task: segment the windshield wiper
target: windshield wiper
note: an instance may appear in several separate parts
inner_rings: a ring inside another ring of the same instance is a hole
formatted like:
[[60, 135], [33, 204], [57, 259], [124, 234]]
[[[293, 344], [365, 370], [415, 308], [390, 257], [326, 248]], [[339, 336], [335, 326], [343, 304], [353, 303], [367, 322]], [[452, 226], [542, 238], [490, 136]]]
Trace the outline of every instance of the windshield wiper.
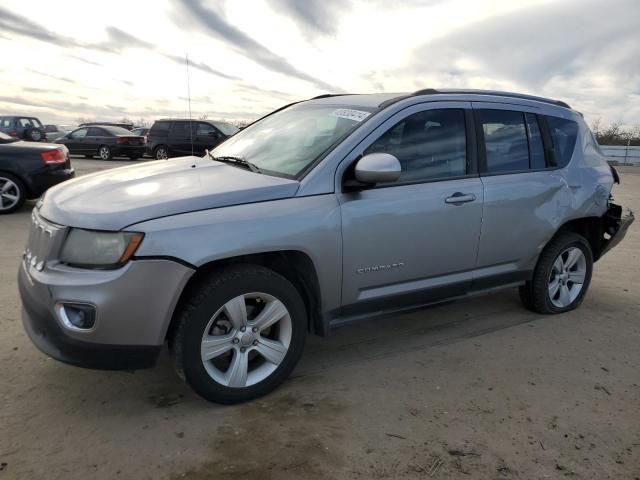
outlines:
[[247, 160], [242, 157], [236, 156], [223, 156], [217, 157], [213, 156], [211, 152], [207, 151], [208, 156], [213, 160], [222, 162], [227, 163], [231, 163], [243, 166], [253, 172], [258, 173], [262, 173], [259, 167]]

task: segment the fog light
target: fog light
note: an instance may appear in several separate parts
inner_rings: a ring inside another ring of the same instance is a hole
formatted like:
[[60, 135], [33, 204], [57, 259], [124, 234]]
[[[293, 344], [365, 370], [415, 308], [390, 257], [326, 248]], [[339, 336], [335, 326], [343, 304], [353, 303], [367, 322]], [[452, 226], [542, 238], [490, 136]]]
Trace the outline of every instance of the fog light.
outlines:
[[88, 304], [65, 303], [63, 304], [59, 304], [56, 309], [60, 318], [66, 327], [75, 330], [87, 330], [92, 329], [95, 323], [96, 311], [95, 306]]

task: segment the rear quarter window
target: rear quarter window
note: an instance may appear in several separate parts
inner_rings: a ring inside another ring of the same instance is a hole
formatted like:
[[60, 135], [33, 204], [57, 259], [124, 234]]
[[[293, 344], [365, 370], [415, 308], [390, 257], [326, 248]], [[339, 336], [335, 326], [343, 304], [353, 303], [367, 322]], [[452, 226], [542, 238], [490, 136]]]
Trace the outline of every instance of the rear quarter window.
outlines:
[[562, 168], [568, 164], [573, 154], [577, 138], [578, 126], [574, 121], [561, 118], [548, 116], [547, 121], [552, 139], [557, 167]]

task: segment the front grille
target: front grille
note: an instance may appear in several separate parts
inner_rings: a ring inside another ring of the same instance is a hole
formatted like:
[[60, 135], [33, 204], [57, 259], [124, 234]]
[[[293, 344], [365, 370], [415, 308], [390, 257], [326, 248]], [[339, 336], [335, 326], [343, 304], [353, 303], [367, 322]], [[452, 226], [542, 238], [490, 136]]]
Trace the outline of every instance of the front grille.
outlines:
[[56, 258], [58, 254], [65, 235], [65, 227], [60, 226], [47, 221], [40, 216], [36, 207], [32, 212], [31, 219], [31, 223], [27, 245], [24, 257], [26, 262], [39, 271], [42, 271], [47, 262]]

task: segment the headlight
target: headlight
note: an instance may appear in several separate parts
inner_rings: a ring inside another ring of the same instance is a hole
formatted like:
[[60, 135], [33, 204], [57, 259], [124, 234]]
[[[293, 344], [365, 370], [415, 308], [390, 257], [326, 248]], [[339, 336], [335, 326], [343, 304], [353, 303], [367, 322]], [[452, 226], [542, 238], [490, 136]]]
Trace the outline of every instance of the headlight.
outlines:
[[143, 239], [143, 233], [125, 232], [105, 232], [76, 229], [71, 229], [66, 239], [59, 259], [64, 263], [74, 266], [90, 268], [116, 268], [127, 262], [133, 255]]

